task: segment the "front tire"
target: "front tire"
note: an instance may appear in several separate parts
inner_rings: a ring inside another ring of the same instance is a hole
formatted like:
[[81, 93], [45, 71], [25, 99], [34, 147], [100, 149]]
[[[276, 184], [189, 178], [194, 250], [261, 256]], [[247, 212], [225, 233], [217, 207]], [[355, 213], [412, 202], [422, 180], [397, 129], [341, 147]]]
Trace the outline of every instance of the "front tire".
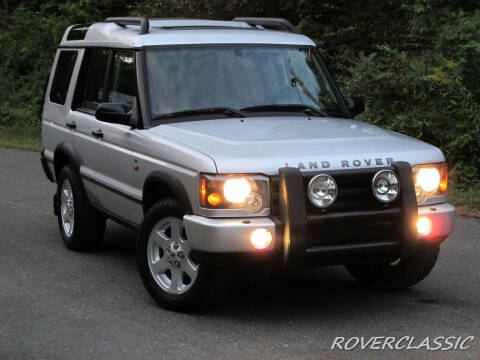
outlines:
[[61, 169], [58, 178], [57, 194], [58, 208], [58, 222], [61, 235], [66, 246], [71, 250], [80, 251], [90, 250], [98, 247], [104, 236], [106, 223], [106, 219], [89, 205], [87, 197], [78, 173], [72, 166], [67, 165]]
[[391, 263], [382, 262], [372, 263], [346, 265], [347, 270], [358, 282], [369, 287], [381, 290], [398, 290], [407, 288], [416, 284], [423, 280], [431, 271], [436, 263], [439, 251], [439, 245], [424, 244], [419, 246], [411, 253]]
[[207, 305], [211, 300], [215, 286], [216, 275], [206, 264], [201, 264], [192, 257], [183, 222], [184, 211], [177, 201], [170, 199], [165, 199], [152, 206], [145, 216], [143, 220], [137, 241], [137, 262], [141, 278], [149, 294], [163, 307], [170, 310], [186, 312], [197, 310]]

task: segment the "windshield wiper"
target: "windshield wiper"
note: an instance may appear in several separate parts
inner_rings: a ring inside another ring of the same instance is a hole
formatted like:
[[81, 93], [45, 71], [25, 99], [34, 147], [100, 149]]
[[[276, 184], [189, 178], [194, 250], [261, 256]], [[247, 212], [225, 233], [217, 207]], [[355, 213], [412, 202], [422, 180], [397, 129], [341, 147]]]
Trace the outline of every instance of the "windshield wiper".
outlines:
[[243, 108], [239, 111], [253, 112], [258, 111], [301, 111], [307, 114], [307, 115], [316, 116], [328, 117], [328, 114], [323, 110], [309, 105], [301, 104], [270, 104], [264, 105], [251, 106]]
[[211, 108], [207, 108], [187, 110], [160, 115], [153, 118], [153, 120], [156, 120], [164, 118], [173, 117], [178, 117], [192, 115], [197, 115], [215, 113], [219, 113], [234, 117], [241, 118], [247, 117], [239, 110], [233, 108], [227, 107], [213, 107]]

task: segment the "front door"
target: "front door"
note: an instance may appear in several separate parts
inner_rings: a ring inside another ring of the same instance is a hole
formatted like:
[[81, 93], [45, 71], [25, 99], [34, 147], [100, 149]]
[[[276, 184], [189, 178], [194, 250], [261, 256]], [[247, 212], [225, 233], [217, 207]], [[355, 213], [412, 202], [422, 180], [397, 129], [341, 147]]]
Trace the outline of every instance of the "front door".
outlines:
[[114, 214], [122, 219], [136, 224], [140, 223], [142, 215], [141, 194], [130, 186], [135, 165], [135, 160], [131, 151], [135, 134], [129, 126], [102, 122], [95, 118], [95, 112], [99, 104], [107, 102], [123, 104], [127, 111], [133, 111], [136, 98], [135, 52], [130, 50], [100, 49], [87, 49], [84, 58], [81, 74], [83, 81], [79, 83], [75, 96], [73, 109], [70, 114], [71, 120], [76, 123], [77, 141], [76, 147], [80, 149], [82, 165], [80, 172], [90, 201], [107, 212]]

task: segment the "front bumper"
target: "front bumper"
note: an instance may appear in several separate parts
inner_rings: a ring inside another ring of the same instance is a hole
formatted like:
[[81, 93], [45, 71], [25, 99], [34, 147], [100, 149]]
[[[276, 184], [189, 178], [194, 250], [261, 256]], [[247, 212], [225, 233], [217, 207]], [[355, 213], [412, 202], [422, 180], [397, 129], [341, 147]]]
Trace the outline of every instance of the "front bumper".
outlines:
[[[265, 228], [272, 232], [273, 239], [271, 245], [261, 252], [266, 252], [273, 251], [279, 245], [283, 244], [283, 233], [279, 226], [278, 222], [267, 217], [253, 218], [218, 219], [212, 218], [207, 218], [195, 215], [185, 215], [184, 220], [188, 239], [193, 250], [212, 253], [237, 253], [260, 252], [251, 246], [250, 241], [250, 237], [253, 231], [259, 228]], [[440, 242], [446, 239], [453, 230], [455, 219], [455, 207], [447, 203], [418, 207], [418, 216], [427, 216], [432, 221], [433, 227], [432, 233], [426, 238], [418, 237], [419, 240], [435, 242]]]
[[272, 233], [273, 241], [264, 251], [269, 251], [273, 250], [277, 235], [275, 229], [275, 222], [267, 217], [256, 218], [232, 219], [221, 219], [207, 218], [195, 215], [187, 215], [183, 217], [188, 239], [191, 247], [194, 250], [212, 253], [237, 253], [254, 252], [258, 251], [250, 243], [250, 238], [253, 231], [260, 228], [268, 229]]
[[440, 242], [446, 239], [450, 235], [453, 230], [455, 219], [455, 207], [447, 203], [428, 206], [422, 206], [418, 208], [418, 217], [425, 216], [431, 220], [432, 224], [432, 231], [428, 237], [423, 237], [419, 236], [419, 239], [428, 241], [433, 242]]

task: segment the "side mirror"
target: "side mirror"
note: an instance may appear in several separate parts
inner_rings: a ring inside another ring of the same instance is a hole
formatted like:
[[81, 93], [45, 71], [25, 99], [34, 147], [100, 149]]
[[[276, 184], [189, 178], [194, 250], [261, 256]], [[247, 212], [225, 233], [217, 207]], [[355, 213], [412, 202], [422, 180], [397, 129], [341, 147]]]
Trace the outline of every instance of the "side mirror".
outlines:
[[359, 114], [363, 112], [365, 110], [365, 106], [362, 98], [358, 97], [350, 97], [345, 99], [345, 102], [348, 109], [352, 117], [354, 117]]
[[135, 124], [132, 120], [132, 112], [127, 112], [122, 104], [116, 103], [103, 103], [99, 104], [95, 113], [95, 117], [100, 121], [110, 123], [115, 123], [129, 126], [134, 127]]

